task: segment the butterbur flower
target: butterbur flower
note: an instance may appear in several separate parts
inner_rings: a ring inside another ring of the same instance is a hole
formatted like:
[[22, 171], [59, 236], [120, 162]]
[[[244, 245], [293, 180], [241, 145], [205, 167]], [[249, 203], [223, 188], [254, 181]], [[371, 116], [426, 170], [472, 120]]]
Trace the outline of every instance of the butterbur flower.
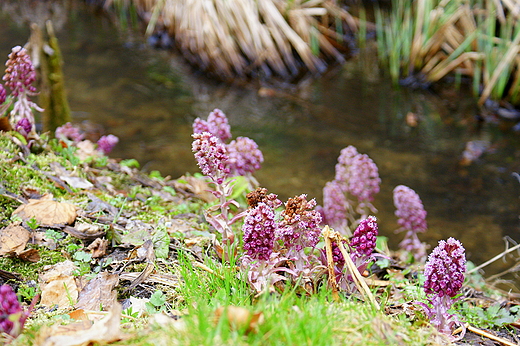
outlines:
[[347, 182], [349, 178], [349, 169], [352, 164], [355, 157], [359, 154], [357, 150], [354, 146], [351, 145], [341, 150], [340, 155], [338, 158], [338, 162], [335, 167], [335, 180], [339, 182]]
[[454, 301], [453, 298], [459, 293], [464, 281], [464, 276], [466, 269], [465, 249], [459, 241], [450, 237], [447, 241], [441, 240], [429, 256], [425, 266], [424, 275], [425, 275], [424, 290], [431, 306], [423, 305], [433, 325], [441, 332], [445, 334], [450, 335], [458, 321], [455, 315], [447, 313]]
[[83, 140], [85, 136], [80, 129], [76, 126], [69, 122], [67, 122], [67, 123], [55, 129], [55, 137], [62, 140], [71, 140], [75, 143], [77, 143]]
[[199, 133], [208, 132], [219, 139], [224, 143], [231, 138], [231, 134], [230, 127], [228, 120], [224, 113], [218, 109], [214, 109], [209, 115], [207, 121], [203, 120], [199, 118], [196, 118], [193, 124], [193, 133]]
[[4, 75], [3, 79], [8, 87], [12, 90], [12, 95], [17, 97], [24, 93], [33, 94], [36, 92], [36, 88], [32, 84], [36, 79], [36, 72], [26, 49], [16, 45], [12, 50], [8, 57], [9, 58], [5, 65], [6, 65], [5, 75]]
[[9, 285], [2, 285], [0, 288], [0, 333], [5, 333], [14, 337], [19, 335], [28, 316], [30, 313], [23, 310], [19, 302], [15, 293]]
[[285, 205], [285, 210], [281, 212], [282, 219], [278, 231], [278, 236], [283, 242], [287, 249], [294, 250], [298, 252], [307, 247], [315, 247], [318, 242], [321, 231], [319, 226], [322, 221], [322, 217], [318, 211], [314, 210], [316, 203], [315, 199], [307, 201], [305, 193], [301, 195], [293, 198], [289, 198]]
[[263, 161], [263, 157], [262, 153], [258, 148], [258, 146], [254, 140], [246, 137], [237, 137], [237, 139], [230, 142], [227, 147], [229, 158], [230, 171], [235, 175], [245, 176], [252, 173], [260, 168]]
[[329, 182], [327, 182], [323, 190], [323, 207], [322, 211], [325, 217], [324, 222], [337, 231], [345, 235], [347, 234], [347, 214], [349, 210], [349, 204], [347, 199], [341, 188], [341, 184], [336, 180]]
[[268, 260], [273, 250], [275, 237], [275, 233], [277, 226], [275, 220], [275, 215], [273, 210], [267, 204], [260, 202], [255, 208], [249, 209], [248, 213], [244, 220], [244, 224], [242, 228], [243, 232], [243, 246], [246, 253], [250, 258], [266, 261]]
[[365, 154], [359, 154], [354, 159], [349, 171], [349, 179], [347, 184], [349, 193], [358, 198], [359, 201], [366, 201], [370, 202], [374, 200], [374, 195], [378, 193], [380, 188], [381, 179], [379, 178], [378, 169], [374, 162]]
[[119, 141], [119, 139], [116, 135], [108, 134], [110, 135], [103, 136], [97, 141], [98, 149], [100, 150], [106, 155], [112, 151], [115, 146]]
[[13, 128], [22, 118], [27, 118], [31, 124], [34, 124], [34, 116], [31, 110], [44, 111], [36, 104], [29, 100], [29, 96], [36, 95], [36, 89], [32, 84], [36, 79], [36, 75], [34, 67], [26, 50], [19, 46], [15, 46], [12, 50], [6, 63], [6, 69], [3, 78], [5, 85], [11, 89], [11, 95], [14, 99], [2, 108], [8, 108], [13, 100], [14, 101], [13, 108], [10, 114], [10, 121]]
[[[4, 103], [6, 101], [7, 95], [6, 91], [2, 84], [0, 84], [0, 105]], [[2, 115], [1, 113], [0, 116]]]
[[424, 209], [423, 204], [419, 196], [415, 191], [408, 187], [403, 185], [398, 185], [393, 191], [394, 204], [396, 208], [395, 214], [398, 219], [398, 223], [401, 227], [398, 231], [406, 231], [405, 237], [399, 246], [413, 255], [416, 261], [420, 262], [425, 261], [427, 245], [421, 242], [416, 234], [419, 232], [425, 232], [427, 229], [426, 217], [427, 213]]
[[29, 134], [32, 130], [33, 126], [27, 118], [23, 118], [17, 122], [14, 128], [14, 129], [26, 138], [27, 138]]
[[427, 229], [426, 217], [427, 213], [424, 209], [423, 204], [419, 196], [415, 191], [408, 187], [403, 185], [398, 185], [393, 191], [393, 198], [396, 209], [395, 214], [398, 219], [398, 224], [405, 230], [416, 232], [425, 232]]
[[218, 184], [222, 184], [225, 178], [229, 175], [230, 171], [228, 162], [229, 158], [225, 145], [209, 132], [204, 132], [200, 134], [196, 133], [191, 136], [195, 139], [192, 144], [192, 150], [197, 161], [197, 163], [203, 174], [209, 177]]
[[351, 257], [356, 265], [365, 265], [372, 258], [372, 254], [376, 246], [376, 237], [378, 234], [378, 228], [377, 219], [373, 216], [369, 216], [365, 219], [361, 220], [352, 237], [349, 245], [352, 250], [351, 253]]

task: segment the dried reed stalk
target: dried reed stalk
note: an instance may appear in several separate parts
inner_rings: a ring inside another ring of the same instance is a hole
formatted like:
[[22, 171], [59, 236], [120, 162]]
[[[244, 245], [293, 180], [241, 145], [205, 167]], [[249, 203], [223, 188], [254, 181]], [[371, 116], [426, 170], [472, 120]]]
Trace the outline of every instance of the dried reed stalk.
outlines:
[[177, 45], [187, 58], [204, 70], [208, 70], [225, 79], [245, 76], [254, 70], [268, 76], [274, 74], [287, 78], [297, 75], [303, 69], [316, 74], [324, 71], [329, 60], [343, 62], [346, 45], [342, 42], [343, 36], [335, 30], [336, 20], [341, 21], [342, 25], [353, 31], [357, 30], [359, 24], [349, 13], [342, 9], [334, 2], [319, 0], [302, 1], [276, 0], [108, 0], [109, 4], [118, 1], [131, 1], [145, 18], [149, 18], [148, 33], [152, 32], [151, 28], [157, 24], [164, 26], [173, 37]]

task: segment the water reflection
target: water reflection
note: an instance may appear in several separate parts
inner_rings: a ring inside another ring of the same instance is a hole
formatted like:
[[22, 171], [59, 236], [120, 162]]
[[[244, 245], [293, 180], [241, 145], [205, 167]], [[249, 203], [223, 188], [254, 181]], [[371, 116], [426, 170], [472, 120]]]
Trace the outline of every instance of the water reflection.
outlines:
[[[518, 200], [520, 184], [510, 173], [520, 170], [518, 157], [520, 153], [517, 136], [491, 123], [479, 123], [476, 119], [477, 111], [471, 98], [462, 91], [439, 90], [437, 94], [393, 89], [388, 81], [380, 79], [374, 56], [368, 55], [351, 61], [343, 68], [294, 90], [275, 91], [272, 97], [260, 97], [256, 87], [244, 85], [225, 85], [205, 78], [185, 64], [181, 58], [148, 49], [139, 36], [116, 30], [108, 19], [96, 15], [78, 5], [70, 10], [69, 19], [58, 33], [65, 62], [64, 69], [70, 102], [76, 122], [86, 120], [103, 125], [106, 132], [115, 134], [122, 139], [112, 154], [117, 157], [138, 159], [147, 170], [157, 169], [174, 177], [197, 170], [191, 151], [191, 123], [196, 116], [205, 117], [214, 108], [220, 108], [228, 115], [234, 136], [248, 136], [255, 139], [265, 154], [265, 164], [256, 176], [263, 185], [284, 198], [304, 192], [321, 200], [321, 189], [334, 175], [334, 167], [340, 150], [347, 145], [355, 145], [360, 153], [367, 153], [378, 164], [383, 184], [375, 204], [379, 211], [381, 233], [390, 237], [394, 247], [403, 236], [393, 237], [393, 230], [397, 228], [391, 194], [394, 187], [400, 184], [408, 185], [419, 193], [428, 212], [429, 232], [422, 238], [434, 246], [439, 239], [455, 235], [464, 243], [472, 260], [480, 262], [503, 250], [502, 236], [507, 235], [520, 241]], [[6, 20], [0, 23], [0, 57], [6, 57], [12, 46], [25, 43], [29, 31]], [[485, 140], [491, 142], [493, 151], [469, 166], [461, 166], [459, 162], [466, 142], [471, 140]], [[414, 128], [406, 118], [411, 112], [418, 124]], [[506, 266], [499, 263], [489, 270], [496, 271]]]

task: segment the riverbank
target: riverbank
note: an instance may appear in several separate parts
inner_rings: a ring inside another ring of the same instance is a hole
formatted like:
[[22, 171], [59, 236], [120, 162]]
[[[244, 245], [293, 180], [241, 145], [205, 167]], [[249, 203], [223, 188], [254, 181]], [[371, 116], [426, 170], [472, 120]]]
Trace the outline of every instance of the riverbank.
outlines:
[[[80, 335], [98, 334], [101, 341], [140, 345], [163, 344], [294, 344], [333, 345], [338, 344], [367, 345], [410, 344], [419, 345], [443, 343], [447, 340], [427, 324], [421, 311], [412, 301], [423, 299], [419, 267], [394, 266], [367, 280], [383, 309], [375, 310], [358, 295], [340, 295], [336, 302], [323, 282], [312, 295], [290, 287], [257, 296], [233, 265], [219, 260], [213, 246], [214, 230], [205, 221], [204, 212], [212, 203], [211, 188], [202, 177], [189, 175], [179, 178], [163, 177], [157, 172], [142, 174], [135, 160], [115, 160], [102, 155], [93, 148], [80, 150], [43, 137], [30, 147], [16, 133], [1, 133], [0, 144], [4, 150], [0, 155], [0, 171], [2, 215], [2, 235], [10, 228], [11, 249], [3, 242], [3, 255], [0, 259], [1, 279], [14, 287], [25, 302], [29, 302], [36, 294], [41, 293], [41, 304], [36, 307], [24, 333], [12, 345], [47, 345], [58, 336], [66, 338], [71, 346]], [[517, 319], [514, 299], [489, 288], [479, 274], [468, 275], [461, 303], [456, 310], [473, 325], [499, 330], [499, 336], [514, 341], [502, 327], [504, 322], [511, 323]], [[42, 304], [50, 294], [65, 297], [59, 303], [54, 299], [47, 305]], [[469, 332], [461, 344], [471, 344], [476, 334]], [[90, 330], [110, 321], [109, 331]], [[233, 310], [232, 314], [222, 319], [222, 309]], [[60, 265], [65, 260], [71, 265], [70, 273]], [[88, 321], [101, 320], [92, 327]], [[20, 236], [24, 229], [30, 237]], [[115, 307], [122, 303], [122, 312]], [[514, 335], [514, 324], [509, 327]], [[19, 211], [23, 205], [25, 214]]]

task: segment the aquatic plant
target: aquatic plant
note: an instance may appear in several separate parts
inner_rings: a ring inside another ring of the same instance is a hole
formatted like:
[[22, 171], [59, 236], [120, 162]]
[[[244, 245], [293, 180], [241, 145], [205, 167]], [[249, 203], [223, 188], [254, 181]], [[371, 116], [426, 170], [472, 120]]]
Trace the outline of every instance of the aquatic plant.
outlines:
[[[4, 99], [0, 107], [0, 116], [4, 114], [12, 105], [12, 109], [9, 113], [9, 120], [13, 129], [24, 117], [31, 125], [31, 130], [26, 134], [34, 133], [35, 127], [35, 121], [33, 113], [33, 109], [41, 112], [43, 109], [29, 99], [29, 96], [36, 96], [36, 88], [32, 85], [36, 79], [36, 72], [26, 49], [16, 45], [12, 50], [8, 57], [5, 73], [3, 77], [5, 84], [12, 91], [8, 97], [4, 97], [6, 92], [4, 88], [0, 93], [0, 98]], [[17, 127], [25, 130], [26, 126], [22, 127]]]
[[423, 262], [426, 258], [426, 253], [427, 245], [419, 240], [417, 233], [426, 231], [427, 229], [426, 217], [427, 213], [424, 209], [423, 204], [419, 196], [415, 191], [408, 187], [403, 185], [399, 185], [393, 189], [393, 198], [396, 209], [395, 214], [398, 218], [398, 223], [400, 227], [396, 232], [406, 231], [404, 239], [399, 245], [400, 248], [411, 253], [417, 262]]
[[433, 325], [442, 333], [450, 335], [456, 325], [460, 324], [456, 316], [448, 312], [454, 301], [454, 297], [459, 293], [464, 281], [464, 275], [466, 268], [465, 249], [459, 241], [450, 237], [447, 241], [441, 240], [429, 256], [425, 266], [424, 275], [425, 276], [424, 289], [429, 305], [421, 304], [424, 308]]

